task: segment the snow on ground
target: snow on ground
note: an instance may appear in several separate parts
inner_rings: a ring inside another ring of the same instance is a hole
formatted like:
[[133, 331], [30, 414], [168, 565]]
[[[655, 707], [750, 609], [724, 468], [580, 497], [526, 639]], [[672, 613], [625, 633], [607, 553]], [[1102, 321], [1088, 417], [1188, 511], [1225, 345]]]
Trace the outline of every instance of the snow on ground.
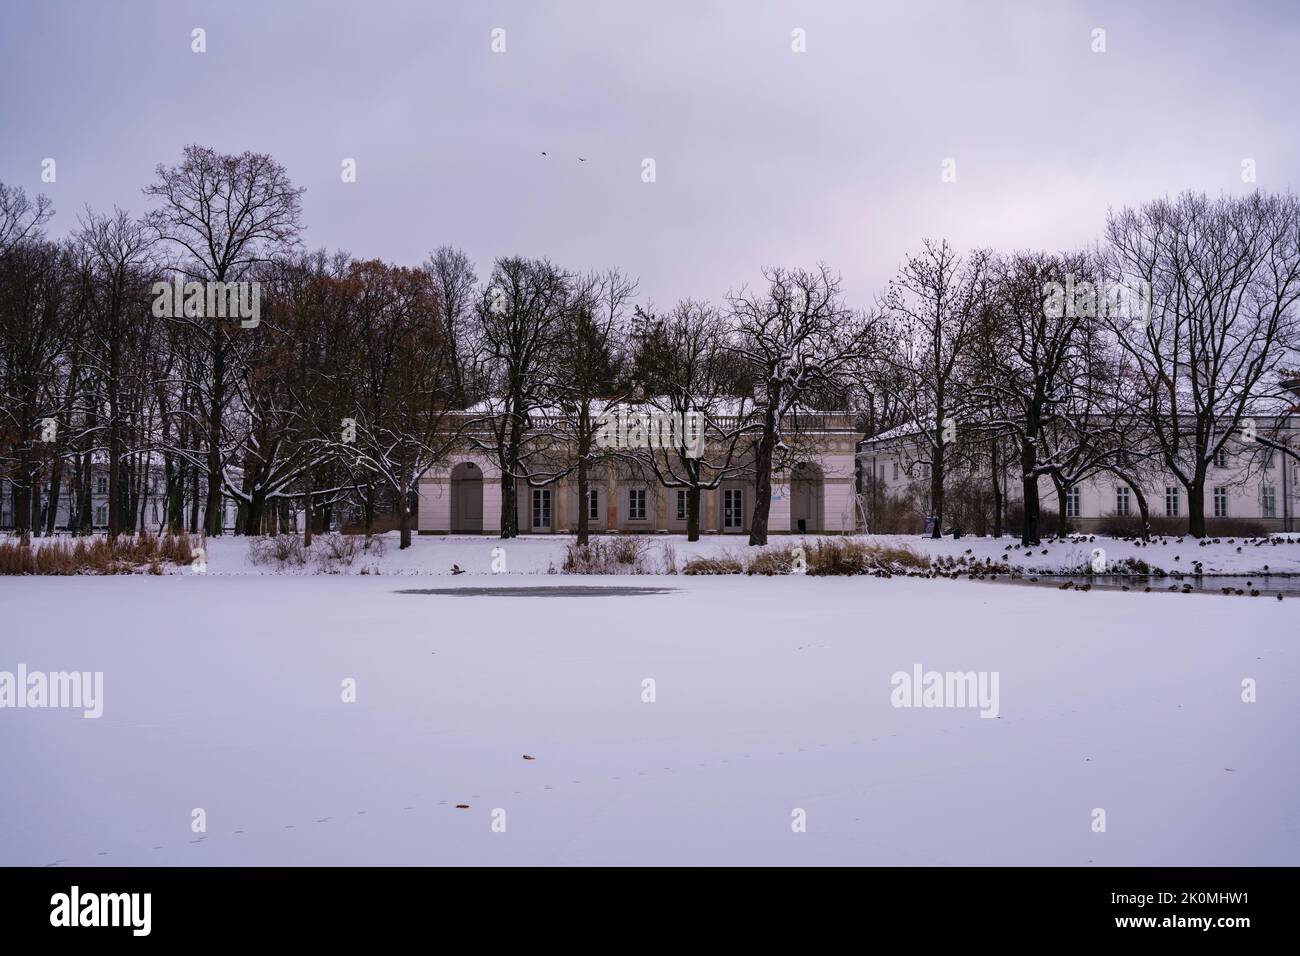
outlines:
[[[1169, 573], [1193, 571], [1192, 561], [1199, 560], [1205, 574], [1259, 574], [1267, 568], [1269, 574], [1300, 574], [1300, 535], [1262, 539], [1221, 538], [1202, 547], [1194, 538], [1157, 538], [1149, 544], [1097, 536], [1063, 541], [1046, 541], [1036, 549], [1017, 549], [1018, 538], [944, 538], [937, 541], [917, 535], [863, 536], [874, 543], [906, 546], [933, 557], [964, 556], [969, 549], [971, 559], [1001, 561], [1006, 554], [1008, 563], [1029, 573], [1048, 573], [1079, 569], [1090, 564], [1094, 549], [1103, 548], [1109, 564], [1134, 556]], [[450, 574], [453, 564], [469, 572], [490, 572], [495, 548], [504, 548], [506, 573], [542, 574], [562, 569], [566, 546], [575, 539], [568, 535], [523, 536], [505, 542], [492, 536], [417, 536], [410, 549], [399, 550], [396, 532], [380, 536], [383, 554], [360, 552], [350, 565], [333, 564], [335, 574]], [[227, 536], [207, 541], [208, 574], [316, 574], [320, 565], [313, 560], [300, 567], [253, 563], [249, 558], [250, 538]], [[680, 535], [640, 536], [656, 566], [662, 566], [665, 546], [673, 549], [679, 569], [691, 557], [728, 551], [741, 556], [748, 550], [746, 537], [710, 535], [692, 543]], [[772, 547], [793, 546], [816, 536], [773, 535], [769, 540]]]
[[[243, 577], [215, 575], [0, 579], [0, 669], [104, 671], [104, 713], [97, 721], [70, 710], [1, 710], [0, 864], [996, 864], [1113, 865], [1300, 864], [1300, 767], [1295, 759], [1300, 677], [1295, 602], [1164, 593], [1072, 592], [969, 581], [859, 578], [512, 578], [510, 586], [653, 585], [677, 590], [644, 596], [454, 596], [398, 593], [403, 589], [501, 586], [503, 578], [479, 574], [425, 581], [387, 577]], [[984, 720], [974, 708], [893, 708], [891, 675], [923, 669], [998, 673], [998, 718]], [[492, 542], [421, 539], [415, 555], [467, 554]], [[511, 542], [515, 570], [542, 560], [528, 555], [555, 542]], [[1257, 681], [1258, 703], [1242, 703], [1242, 680]], [[341, 702], [341, 682], [356, 680], [357, 702]], [[193, 809], [206, 811], [206, 833], [191, 831]], [[1107, 831], [1093, 833], [1094, 808], [1106, 810]], [[642, 702], [644, 679], [655, 680], [656, 702]], [[791, 831], [796, 810], [806, 812], [806, 833]], [[505, 811], [506, 832], [493, 832], [494, 809]]]

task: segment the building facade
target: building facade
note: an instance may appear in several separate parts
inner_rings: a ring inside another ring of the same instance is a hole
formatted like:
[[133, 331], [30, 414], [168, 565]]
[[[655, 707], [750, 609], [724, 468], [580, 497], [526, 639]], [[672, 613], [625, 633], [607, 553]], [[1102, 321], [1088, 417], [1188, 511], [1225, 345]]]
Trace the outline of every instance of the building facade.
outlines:
[[[540, 485], [518, 479], [515, 491], [520, 534], [576, 533], [581, 506], [586, 508], [592, 533], [686, 533], [688, 492], [641, 463], [611, 456], [591, 466], [588, 501], [580, 503], [575, 473]], [[856, 529], [855, 450], [858, 437], [851, 414], [819, 414], [801, 422], [794, 463], [773, 473], [769, 529], [770, 533], [848, 533]], [[502, 481], [495, 455], [468, 442], [443, 465], [429, 470], [419, 482], [418, 528], [421, 534], [500, 534], [502, 510]], [[753, 470], [742, 463], [715, 488], [701, 491], [700, 529], [703, 534], [749, 534], [756, 491]], [[571, 449], [553, 439], [548, 458], [551, 471]], [[537, 426], [545, 436], [545, 419]]]
[[[1203, 505], [1208, 529], [1253, 526], [1267, 532], [1292, 532], [1300, 528], [1300, 462], [1280, 450], [1255, 442], [1230, 439], [1207, 470]], [[1150, 467], [1136, 488], [1110, 473], [1097, 472], [1066, 489], [1064, 497], [1048, 475], [1039, 478], [1040, 508], [1063, 515], [1073, 530], [1091, 532], [1124, 526], [1139, 517], [1138, 490], [1145, 497], [1154, 529], [1185, 532], [1189, 505], [1186, 489], [1166, 469]], [[869, 490], [863, 497], [867, 529], [873, 526], [873, 514], [883, 517], [883, 507], [909, 502], [918, 517], [928, 513], [929, 477], [925, 466], [916, 463], [923, 458], [920, 442], [904, 428], [859, 443], [858, 464]], [[1291, 448], [1300, 447], [1300, 416], [1261, 417], [1257, 426], [1272, 439]], [[1007, 509], [1013, 509], [1022, 501], [1023, 493], [1014, 456], [1010, 456], [1001, 475]], [[973, 476], [962, 462], [956, 463], [954, 484], [992, 485], [986, 457]]]

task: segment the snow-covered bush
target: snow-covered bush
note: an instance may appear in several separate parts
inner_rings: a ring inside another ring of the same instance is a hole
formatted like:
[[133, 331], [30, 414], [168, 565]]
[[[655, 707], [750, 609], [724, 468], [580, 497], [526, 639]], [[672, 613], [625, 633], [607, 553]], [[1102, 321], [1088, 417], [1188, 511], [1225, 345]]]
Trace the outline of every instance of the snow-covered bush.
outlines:
[[745, 570], [748, 575], [767, 575], [788, 574], [792, 572], [794, 561], [793, 548], [772, 547], [764, 549], [750, 556], [747, 562]]
[[844, 537], [824, 537], [811, 542], [804, 541], [776, 544], [737, 556], [728, 552], [692, 558], [686, 564], [682, 573], [694, 575], [748, 574], [769, 576], [790, 574], [795, 571], [796, 547], [802, 549], [807, 573], [813, 575], [906, 574], [927, 572], [931, 566], [929, 558], [905, 546], [882, 544]]
[[250, 540], [249, 549], [249, 559], [252, 564], [260, 566], [275, 565], [281, 569], [288, 567], [306, 565], [307, 555], [301, 539], [297, 535], [283, 534], [273, 536], [257, 537]]
[[633, 535], [591, 539], [585, 546], [571, 543], [567, 546], [562, 571], [566, 574], [598, 574], [605, 575], [650, 574], [657, 573], [657, 569], [649, 565], [649, 546], [644, 539]]
[[713, 575], [740, 574], [744, 572], [744, 565], [740, 559], [729, 553], [723, 552], [712, 556], [696, 556], [686, 562], [682, 573], [688, 575]]
[[314, 538], [312, 548], [316, 561], [322, 572], [335, 573], [340, 565], [350, 567], [361, 549], [361, 544], [356, 536], [331, 533], [320, 535]]

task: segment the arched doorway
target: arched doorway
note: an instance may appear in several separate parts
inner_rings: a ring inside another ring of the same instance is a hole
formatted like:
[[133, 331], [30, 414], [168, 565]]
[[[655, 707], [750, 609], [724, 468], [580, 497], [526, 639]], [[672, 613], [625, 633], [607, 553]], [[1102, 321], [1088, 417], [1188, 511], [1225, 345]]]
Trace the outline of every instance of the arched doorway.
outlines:
[[481, 533], [483, 529], [483, 477], [481, 469], [472, 462], [463, 462], [452, 469], [450, 483], [451, 505], [450, 530], [454, 532], [473, 533]]
[[817, 465], [804, 462], [795, 466], [791, 474], [791, 503], [790, 507], [791, 531], [800, 533], [813, 532], [820, 532], [824, 530], [824, 488], [823, 473]]

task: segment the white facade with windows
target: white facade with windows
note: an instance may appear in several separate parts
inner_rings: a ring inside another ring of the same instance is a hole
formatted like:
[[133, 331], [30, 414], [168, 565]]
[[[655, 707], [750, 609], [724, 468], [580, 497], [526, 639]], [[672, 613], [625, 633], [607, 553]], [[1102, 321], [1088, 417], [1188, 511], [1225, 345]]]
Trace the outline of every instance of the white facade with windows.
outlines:
[[[1290, 455], [1255, 442], [1230, 439], [1208, 466], [1204, 487], [1204, 511], [1210, 533], [1214, 533], [1214, 522], [1249, 522], [1269, 531], [1300, 531], [1300, 462]], [[1097, 473], [1067, 489], [1063, 501], [1051, 479], [1045, 475], [1039, 479], [1040, 508], [1050, 512], [1063, 511], [1072, 526], [1081, 531], [1093, 531], [1119, 519], [1135, 519], [1140, 513], [1135, 490], [1111, 473]], [[871, 492], [878, 497], [907, 498], [917, 502], [918, 513], [923, 513], [928, 496], [928, 470], [915, 462], [921, 455], [916, 440], [900, 429], [859, 444], [859, 463], [865, 477], [875, 476]], [[1188, 508], [1187, 489], [1170, 474], [1152, 466], [1140, 486], [1154, 524], [1162, 520], [1186, 523]], [[1293, 449], [1300, 448], [1300, 415], [1267, 420], [1269, 438]], [[1006, 462], [1003, 486], [1008, 507], [1021, 500], [1022, 492], [1014, 460]], [[986, 474], [978, 480], [991, 484], [992, 478]]]
[[[612, 460], [593, 464], [589, 480], [589, 499], [579, 503], [576, 474], [535, 486], [521, 478], [515, 484], [519, 530], [523, 534], [571, 533], [577, 529], [579, 509], [585, 505], [591, 532], [656, 533], [685, 533], [688, 523], [688, 490], [664, 484], [651, 471]], [[813, 424], [803, 423], [796, 463], [773, 474], [769, 527], [771, 533], [849, 533], [856, 529], [855, 448], [858, 437], [851, 414], [819, 414]], [[429, 470], [419, 481], [419, 531], [423, 534], [499, 534], [501, 526], [503, 484], [495, 456], [468, 442], [464, 450], [450, 455], [447, 463]], [[749, 534], [755, 500], [753, 475], [743, 469], [700, 494], [700, 529], [702, 533]], [[564, 450], [557, 447], [556, 456], [562, 458]]]

